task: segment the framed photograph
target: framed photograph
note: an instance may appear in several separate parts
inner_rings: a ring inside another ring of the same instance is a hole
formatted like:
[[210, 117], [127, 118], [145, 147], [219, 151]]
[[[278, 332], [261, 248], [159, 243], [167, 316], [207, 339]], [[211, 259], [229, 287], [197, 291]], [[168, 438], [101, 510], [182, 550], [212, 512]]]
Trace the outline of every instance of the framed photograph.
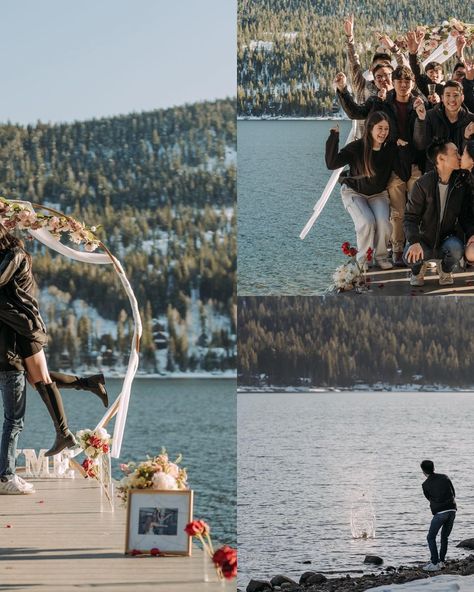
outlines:
[[130, 553], [135, 550], [146, 553], [155, 548], [166, 554], [191, 555], [192, 539], [184, 530], [185, 526], [192, 520], [193, 496], [193, 490], [164, 490], [136, 489], [130, 491], [128, 496], [126, 542], [125, 553]]

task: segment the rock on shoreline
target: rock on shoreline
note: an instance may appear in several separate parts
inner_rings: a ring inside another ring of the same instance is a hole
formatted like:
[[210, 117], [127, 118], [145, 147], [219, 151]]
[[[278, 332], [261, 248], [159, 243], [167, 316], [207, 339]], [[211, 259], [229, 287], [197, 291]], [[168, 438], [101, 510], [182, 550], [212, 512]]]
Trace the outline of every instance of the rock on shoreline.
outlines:
[[361, 592], [380, 586], [396, 584], [401, 584], [420, 579], [424, 579], [441, 575], [455, 575], [466, 576], [474, 574], [474, 554], [462, 559], [447, 561], [445, 569], [435, 572], [425, 573], [421, 567], [410, 567], [402, 566], [398, 568], [387, 567], [385, 571], [375, 574], [367, 574], [356, 577], [346, 576], [334, 578], [328, 578], [321, 573], [314, 571], [307, 571], [302, 574], [298, 582], [283, 575], [277, 575], [269, 581], [259, 580], [251, 580], [244, 591], [249, 592]]

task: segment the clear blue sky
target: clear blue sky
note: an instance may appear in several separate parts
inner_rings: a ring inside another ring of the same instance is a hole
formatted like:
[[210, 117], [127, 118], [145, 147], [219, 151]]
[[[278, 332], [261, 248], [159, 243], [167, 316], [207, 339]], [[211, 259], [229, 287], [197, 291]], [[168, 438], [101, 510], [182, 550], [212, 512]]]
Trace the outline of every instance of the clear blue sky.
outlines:
[[2, 3], [0, 45], [1, 73], [0, 122], [28, 123], [69, 121], [148, 110], [203, 100], [236, 95], [236, 0], [86, 0], [79, 2], [60, 0], [16, 0]]

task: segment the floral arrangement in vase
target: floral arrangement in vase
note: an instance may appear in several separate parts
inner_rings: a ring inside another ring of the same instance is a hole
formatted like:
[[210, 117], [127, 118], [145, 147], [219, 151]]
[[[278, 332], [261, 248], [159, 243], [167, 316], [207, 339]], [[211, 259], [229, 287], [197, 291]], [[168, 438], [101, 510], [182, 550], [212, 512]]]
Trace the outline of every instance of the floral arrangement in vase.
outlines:
[[51, 214], [35, 212], [26, 205], [8, 200], [0, 196], [0, 221], [5, 227], [9, 231], [16, 229], [23, 230], [35, 230], [44, 229], [48, 230], [53, 237], [60, 241], [61, 234], [67, 234], [69, 239], [76, 244], [83, 244], [86, 251], [91, 252], [96, 250], [100, 245], [100, 241], [96, 238], [94, 233], [97, 231], [97, 227], [93, 226], [89, 228], [71, 217], [63, 215], [45, 206], [37, 206], [46, 210], [50, 210]]
[[195, 537], [199, 540], [203, 548], [205, 554], [205, 558], [210, 558], [215, 568], [217, 576], [219, 580], [231, 580], [237, 576], [237, 551], [231, 547], [227, 545], [220, 547], [215, 551], [210, 534], [210, 527], [204, 520], [194, 520], [185, 527], [186, 533], [190, 536]]
[[125, 475], [119, 483], [117, 489], [119, 497], [126, 503], [129, 490], [134, 489], [179, 490], [188, 490], [186, 469], [179, 466], [182, 460], [182, 455], [179, 455], [174, 461], [170, 461], [169, 457], [165, 449], [162, 449], [161, 453], [154, 457], [146, 457], [148, 459], [137, 464], [133, 462], [125, 464], [121, 464], [120, 468]]
[[97, 479], [99, 478], [99, 466], [102, 455], [109, 453], [112, 439], [110, 435], [104, 428], [99, 428], [95, 430], [81, 430], [75, 434], [79, 445], [83, 450], [86, 458], [81, 465], [85, 472], [85, 476]]
[[333, 275], [334, 288], [339, 292], [355, 289], [359, 291], [365, 289], [367, 281], [366, 276], [367, 263], [372, 262], [374, 250], [369, 247], [363, 260], [357, 259], [358, 250], [351, 246], [349, 242], [344, 242], [341, 247], [344, 254], [351, 260], [338, 267], [337, 267]]

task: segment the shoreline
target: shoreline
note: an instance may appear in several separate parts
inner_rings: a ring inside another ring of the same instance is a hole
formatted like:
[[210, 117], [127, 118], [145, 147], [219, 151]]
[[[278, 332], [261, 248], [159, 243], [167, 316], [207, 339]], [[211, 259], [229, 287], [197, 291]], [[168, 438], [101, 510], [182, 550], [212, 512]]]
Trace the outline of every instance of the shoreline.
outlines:
[[[345, 575], [334, 578], [326, 576], [324, 571], [315, 571], [309, 570], [302, 573], [298, 582], [283, 575], [276, 575], [270, 580], [251, 580], [245, 588], [238, 587], [237, 592], [270, 592], [280, 590], [287, 590], [291, 592], [363, 592], [383, 586], [382, 591], [397, 590], [400, 585], [418, 580], [435, 579], [440, 576], [452, 576], [456, 579], [474, 575], [474, 554], [464, 558], [446, 561], [446, 567], [438, 572], [424, 572], [421, 566], [412, 567], [404, 566], [397, 567], [389, 566], [379, 573], [369, 573], [353, 577], [348, 573]], [[465, 583], [472, 586], [468, 589], [474, 589], [474, 583], [470, 577]]]
[[474, 386], [464, 387], [454, 387], [437, 384], [420, 384], [412, 383], [395, 385], [387, 383], [376, 383], [371, 385], [367, 384], [359, 384], [346, 387], [322, 387], [300, 386], [289, 386], [281, 387], [269, 385], [267, 386], [243, 386], [239, 385], [237, 389], [237, 394], [246, 393], [253, 393], [257, 394], [270, 393], [284, 393], [288, 394], [295, 393], [307, 393], [318, 394], [335, 392], [398, 392], [453, 393], [474, 393]]
[[333, 116], [272, 116], [268, 115], [260, 116], [247, 116], [239, 115], [237, 117], [237, 121], [351, 121], [348, 117]]

